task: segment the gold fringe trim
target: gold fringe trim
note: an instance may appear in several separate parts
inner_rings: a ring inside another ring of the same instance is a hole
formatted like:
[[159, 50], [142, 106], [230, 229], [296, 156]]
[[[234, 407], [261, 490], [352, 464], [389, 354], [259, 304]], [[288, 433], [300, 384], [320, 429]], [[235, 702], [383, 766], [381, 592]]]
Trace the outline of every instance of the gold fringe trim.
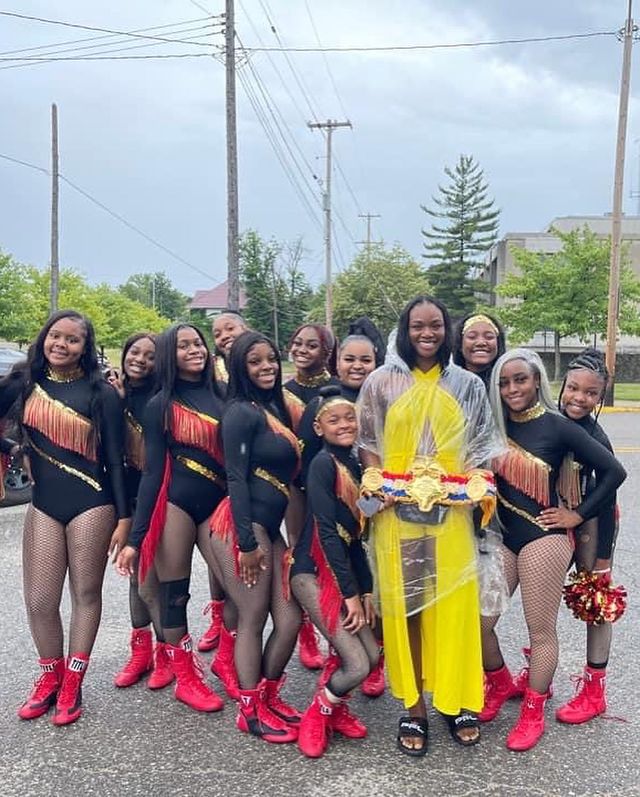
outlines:
[[57, 467], [63, 471], [80, 479], [98, 492], [102, 492], [102, 487], [99, 482], [94, 479], [90, 476], [77, 469], [70, 466], [52, 457], [46, 453], [31, 441], [29, 441], [29, 448], [41, 457], [51, 464]]
[[265, 411], [266, 420], [269, 427], [274, 433], [284, 437], [290, 444], [298, 456], [300, 455], [300, 446], [299, 441], [295, 433], [270, 412], [266, 410]]
[[270, 473], [261, 467], [258, 467], [253, 470], [253, 474], [257, 477], [266, 481], [287, 497], [289, 500], [290, 493], [287, 486]]
[[580, 473], [581, 467], [579, 463], [575, 462], [572, 452], [565, 456], [562, 462], [559, 473], [557, 483], [557, 491], [569, 509], [574, 509], [581, 503], [582, 499], [580, 484]]
[[56, 445], [75, 452], [94, 462], [96, 461], [96, 447], [92, 424], [90, 420], [62, 402], [51, 397], [40, 385], [36, 384], [25, 405], [23, 422], [27, 426], [37, 430], [48, 438]]
[[302, 400], [287, 388], [283, 388], [283, 395], [285, 403], [289, 412], [294, 429], [297, 430], [298, 428], [306, 406]]
[[495, 472], [501, 476], [513, 486], [545, 507], [549, 507], [549, 475], [553, 469], [549, 464], [530, 453], [509, 438], [508, 443], [509, 449], [507, 454], [496, 461], [495, 466]]
[[226, 491], [226, 481], [221, 476], [197, 461], [181, 455], [177, 455], [176, 459], [189, 469], [197, 473], [211, 481], [223, 490]]
[[353, 516], [360, 525], [362, 524], [361, 514], [357, 506], [357, 502], [360, 495], [360, 487], [347, 467], [334, 456], [332, 456], [336, 467], [336, 476], [335, 491], [336, 495], [343, 504], [348, 507]]
[[128, 465], [139, 471], [143, 471], [145, 466], [145, 452], [142, 427], [129, 410], [126, 408], [125, 413], [126, 440], [125, 445], [125, 458]]
[[213, 417], [193, 409], [177, 401], [173, 401], [171, 407], [172, 418], [171, 431], [177, 442], [198, 448], [213, 456], [216, 460], [221, 461], [218, 438], [219, 432], [219, 421]]

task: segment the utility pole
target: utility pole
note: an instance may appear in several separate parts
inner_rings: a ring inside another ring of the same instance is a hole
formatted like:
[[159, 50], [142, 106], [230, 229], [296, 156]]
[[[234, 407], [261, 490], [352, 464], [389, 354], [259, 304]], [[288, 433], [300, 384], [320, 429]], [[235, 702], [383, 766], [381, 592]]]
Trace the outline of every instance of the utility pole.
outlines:
[[54, 102], [51, 107], [51, 120], [52, 186], [51, 217], [51, 246], [50, 269], [50, 313], [54, 313], [58, 308], [59, 284], [59, 165], [58, 142], [58, 127], [57, 106]]
[[331, 186], [332, 164], [332, 134], [334, 129], [345, 127], [353, 128], [349, 120], [341, 122], [329, 119], [325, 122], [308, 122], [308, 128], [326, 130], [326, 174], [323, 198], [323, 209], [325, 216], [325, 228], [324, 232], [325, 252], [326, 309], [325, 314], [325, 323], [330, 330], [332, 326], [333, 303], [332, 294], [332, 270], [331, 235], [332, 231], [331, 214]]
[[371, 220], [374, 218], [381, 218], [380, 214], [365, 213], [367, 214], [359, 214], [359, 218], [366, 219], [367, 228], [366, 241], [363, 241], [357, 242], [366, 246], [367, 260], [368, 263], [370, 261], [371, 249]]
[[632, 15], [632, 0], [628, 0], [628, 12], [622, 36], [624, 42], [622, 71], [620, 91], [613, 199], [611, 249], [607, 325], [606, 364], [610, 374], [610, 379], [605, 400], [606, 406], [612, 406], [614, 401], [615, 370], [616, 364], [616, 345], [619, 308], [619, 290], [623, 188], [624, 168], [629, 96], [631, 61], [634, 30]]
[[237, 311], [239, 307], [239, 237], [237, 135], [236, 112], [236, 82], [234, 0], [225, 0], [225, 60], [226, 82], [226, 132], [227, 166], [227, 260], [228, 272], [227, 281], [228, 293], [227, 304], [229, 309]]

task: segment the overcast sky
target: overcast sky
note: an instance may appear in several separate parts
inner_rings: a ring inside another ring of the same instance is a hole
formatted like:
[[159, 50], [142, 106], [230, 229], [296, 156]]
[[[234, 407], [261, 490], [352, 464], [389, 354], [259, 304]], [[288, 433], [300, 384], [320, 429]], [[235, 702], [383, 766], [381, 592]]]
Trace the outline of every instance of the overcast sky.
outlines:
[[[354, 127], [333, 134], [337, 165], [333, 183], [338, 267], [352, 258], [366, 230], [359, 213], [381, 214], [373, 223], [373, 237], [399, 242], [418, 258], [422, 248], [421, 228], [428, 221], [419, 204], [429, 203], [447, 165], [453, 165], [460, 153], [473, 154], [483, 167], [501, 214], [501, 232], [539, 230], [558, 215], [599, 214], [610, 211], [622, 45], [612, 35], [576, 40], [450, 50], [331, 53], [253, 53], [238, 85], [238, 114], [241, 229], [255, 228], [264, 236], [290, 241], [301, 235], [307, 251], [305, 269], [315, 284], [323, 278], [323, 245], [318, 180], [325, 171], [323, 136], [306, 128], [306, 120], [349, 117]], [[74, 183], [204, 273], [199, 273], [159, 250], [63, 183], [61, 189], [61, 262], [85, 273], [91, 281], [124, 282], [130, 273], [163, 269], [185, 293], [213, 286], [226, 277], [224, 75], [222, 63], [209, 57], [57, 62], [8, 68], [13, 62], [0, 62], [0, 153], [49, 168], [50, 103], [59, 106], [61, 172]], [[284, 45], [318, 47], [318, 38], [325, 47], [450, 43], [618, 30], [624, 24], [625, 0], [537, 1], [477, 0], [235, 0], [238, 36], [245, 47], [274, 46]], [[124, 31], [172, 25], [154, 35], [203, 36], [206, 19], [199, 5], [218, 15], [224, 0], [5, 0], [2, 10]], [[49, 181], [46, 175], [0, 159], [0, 248], [21, 260], [45, 267], [49, 260]], [[0, 58], [44, 55], [48, 48], [7, 55], [9, 51], [93, 37], [101, 34], [0, 16]], [[312, 210], [304, 204], [289, 181], [244, 90], [243, 82], [262, 99], [258, 78], [288, 143], [284, 156]], [[640, 52], [633, 67], [625, 193], [625, 211], [636, 213], [639, 164], [640, 115], [637, 100]], [[211, 49], [197, 44], [161, 44], [123, 51], [117, 55], [196, 54]], [[99, 52], [76, 47], [136, 47], [151, 41], [112, 39], [65, 45], [66, 56]], [[196, 41], [223, 43], [220, 35]]]

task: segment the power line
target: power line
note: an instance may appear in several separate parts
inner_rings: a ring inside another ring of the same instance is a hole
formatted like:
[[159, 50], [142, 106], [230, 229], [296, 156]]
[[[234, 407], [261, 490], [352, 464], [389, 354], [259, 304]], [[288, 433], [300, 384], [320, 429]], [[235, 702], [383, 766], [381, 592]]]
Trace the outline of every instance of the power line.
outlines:
[[30, 58], [20, 59], [0, 58], [0, 62], [13, 61], [18, 60], [33, 63], [70, 62], [77, 61], [97, 61], [120, 60], [148, 60], [171, 59], [198, 58], [200, 57], [211, 58], [215, 57], [215, 52], [199, 52], [197, 53], [183, 53], [167, 54], [120, 56], [109, 56], [105, 55], [87, 56], [75, 56], [44, 58]]
[[[326, 55], [323, 50], [322, 55], [327, 73], [342, 112], [344, 118], [350, 117], [346, 110], [340, 94]], [[306, 11], [318, 45], [322, 49], [322, 43], [320, 39], [319, 34], [312, 15], [311, 9], [309, 5], [308, 0], [304, 0]]]
[[[215, 280], [215, 278], [198, 267], [194, 265], [161, 243], [119, 214], [100, 201], [66, 177], [60, 173], [59, 177], [73, 189], [104, 211], [150, 243], [179, 262], [208, 279]], [[32, 169], [40, 172], [50, 177], [49, 170], [31, 163], [0, 153], [0, 158]]]
[[497, 40], [449, 43], [398, 45], [362, 46], [353, 45], [349, 46], [307, 47], [298, 46], [292, 47], [247, 47], [248, 52], [317, 53], [334, 52], [338, 53], [361, 52], [380, 52], [449, 49], [469, 48], [529, 43], [540, 43], [584, 39], [607, 36], [618, 36], [617, 31], [596, 31], [592, 32], [548, 36], [515, 38]]

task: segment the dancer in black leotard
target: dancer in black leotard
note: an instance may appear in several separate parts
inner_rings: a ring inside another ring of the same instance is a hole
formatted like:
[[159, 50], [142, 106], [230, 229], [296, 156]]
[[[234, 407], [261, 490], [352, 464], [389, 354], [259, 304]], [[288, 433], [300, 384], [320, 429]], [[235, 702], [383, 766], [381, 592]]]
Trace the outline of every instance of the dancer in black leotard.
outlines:
[[127, 546], [118, 559], [118, 568], [124, 575], [134, 572], [139, 553], [139, 574], [142, 596], [146, 597], [146, 577], [153, 564], [158, 577], [162, 632], [176, 678], [175, 698], [202, 712], [222, 709], [223, 701], [204, 681], [200, 668], [194, 660], [187, 624], [187, 609], [193, 548], [196, 543], [208, 563], [212, 563], [208, 540], [208, 518], [225, 494], [226, 485], [219, 438], [219, 425], [223, 404], [210, 367], [210, 355], [203, 336], [196, 327], [178, 323], [160, 335], [156, 342], [156, 372], [159, 391], [148, 403], [143, 424], [146, 465], [140, 485], [134, 522]]
[[[240, 701], [237, 725], [241, 731], [251, 733], [271, 742], [295, 741], [300, 714], [281, 700], [279, 693], [284, 681], [284, 671], [293, 650], [300, 621], [300, 607], [288, 597], [288, 580], [284, 575], [287, 550], [279, 529], [288, 503], [290, 485], [299, 470], [300, 457], [298, 441], [291, 428], [291, 420], [282, 395], [279, 356], [271, 341], [259, 333], [246, 332], [233, 343], [229, 364], [228, 402], [222, 424], [222, 430], [229, 494], [211, 518], [211, 546], [223, 575], [227, 603], [233, 602], [238, 611], [238, 628], [235, 649], [235, 661], [240, 687]], [[268, 613], [273, 619], [273, 629], [263, 650], [262, 636]]]
[[[131, 523], [123, 470], [123, 421], [119, 398], [103, 377], [98, 365], [93, 327], [88, 319], [73, 311], [61, 311], [51, 316], [28, 351], [27, 363], [16, 368], [0, 383], [0, 418], [12, 408], [22, 428], [33, 481], [32, 502], [26, 514], [23, 542], [24, 594], [31, 632], [37, 649], [42, 674], [18, 715], [25, 720], [44, 715], [55, 702], [54, 725], [65, 725], [76, 721], [82, 714], [81, 687], [101, 617], [103, 576], [108, 552], [124, 544]], [[63, 633], [59, 607], [67, 571], [72, 605], [68, 659], [63, 658]]]
[[355, 406], [340, 394], [339, 388], [325, 388], [314, 422], [316, 434], [324, 440], [324, 446], [311, 463], [307, 485], [308, 515], [304, 531], [294, 551], [294, 564], [291, 571], [291, 583], [294, 594], [335, 651], [338, 659], [324, 686], [320, 687], [301, 721], [298, 744], [304, 755], [317, 758], [325, 752], [331, 732], [335, 731], [351, 738], [363, 738], [368, 731], [362, 722], [350, 714], [345, 701], [351, 691], [367, 677], [378, 662], [378, 645], [372, 632], [376, 619], [372, 601], [373, 581], [361, 539], [361, 517], [357, 504], [360, 488], [360, 465], [353, 453], [357, 432]]

